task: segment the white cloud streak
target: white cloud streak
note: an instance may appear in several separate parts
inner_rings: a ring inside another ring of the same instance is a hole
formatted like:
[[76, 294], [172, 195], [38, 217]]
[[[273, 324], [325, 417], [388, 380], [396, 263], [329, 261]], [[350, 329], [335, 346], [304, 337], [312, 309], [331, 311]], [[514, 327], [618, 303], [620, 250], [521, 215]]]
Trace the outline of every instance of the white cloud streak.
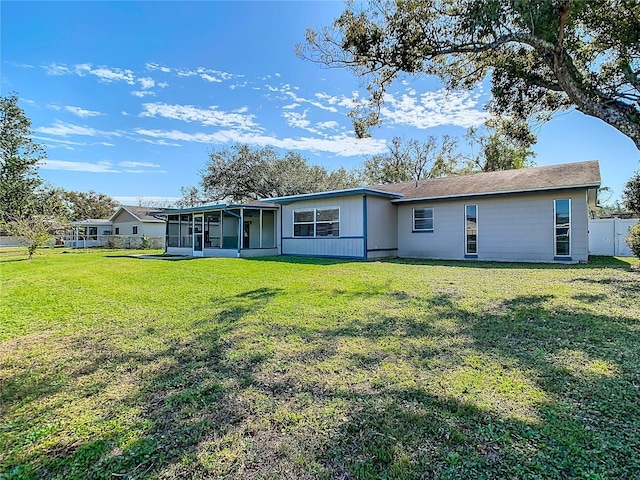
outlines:
[[98, 136], [114, 136], [118, 137], [122, 136], [120, 132], [98, 130], [90, 127], [77, 125], [58, 121], [54, 121], [53, 125], [49, 127], [39, 127], [34, 129], [35, 132], [42, 133], [50, 135], [66, 137], [72, 135], [89, 136], [93, 137]]
[[235, 112], [226, 112], [217, 109], [217, 106], [212, 106], [207, 109], [200, 108], [190, 105], [171, 105], [163, 103], [145, 103], [143, 105], [144, 111], [139, 115], [142, 117], [159, 117], [166, 118], [188, 122], [197, 122], [207, 126], [233, 127], [245, 130], [258, 128], [258, 125], [253, 121], [254, 115]]
[[90, 117], [101, 116], [105, 114], [100, 112], [85, 109], [75, 106], [65, 106], [64, 109], [75, 115], [83, 118]]
[[100, 173], [120, 173], [120, 171], [113, 168], [113, 163], [106, 161], [102, 161], [95, 163], [58, 160], [45, 159], [40, 166], [40, 168], [48, 170], [57, 170], [81, 172]]
[[404, 94], [398, 97], [392, 94], [384, 94], [384, 104], [380, 112], [383, 119], [395, 124], [415, 127], [421, 129], [426, 129], [439, 126], [450, 125], [466, 128], [483, 123], [488, 114], [478, 108], [478, 95], [465, 91], [453, 91], [439, 90], [435, 92], [426, 92], [417, 97]]
[[226, 143], [230, 142], [245, 143], [261, 146], [271, 146], [288, 150], [293, 150], [330, 153], [342, 157], [348, 157], [370, 155], [386, 152], [387, 148], [385, 140], [369, 138], [365, 139], [359, 139], [343, 134], [325, 138], [285, 138], [281, 139], [270, 136], [247, 132], [242, 132], [231, 130], [221, 130], [214, 133], [189, 133], [176, 130], [161, 130], [135, 129], [137, 134], [154, 138], [177, 141], [205, 143]]

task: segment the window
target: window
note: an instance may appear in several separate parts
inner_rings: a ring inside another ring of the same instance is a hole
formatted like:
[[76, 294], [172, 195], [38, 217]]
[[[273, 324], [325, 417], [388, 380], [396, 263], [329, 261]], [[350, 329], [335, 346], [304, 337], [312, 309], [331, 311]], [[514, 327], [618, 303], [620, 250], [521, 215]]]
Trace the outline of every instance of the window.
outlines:
[[570, 240], [570, 217], [571, 203], [570, 199], [555, 199], [554, 204], [555, 230], [554, 238], [555, 248], [555, 256], [568, 257], [571, 255]]
[[328, 209], [316, 209], [316, 236], [323, 237], [329, 236], [338, 237], [339, 235], [339, 208], [332, 208]]
[[293, 215], [293, 237], [339, 237], [340, 233], [339, 224], [339, 207], [332, 207], [330, 208], [325, 208], [298, 210], [294, 210]]
[[315, 210], [300, 210], [298, 211], [294, 211], [293, 215], [294, 217], [294, 226], [293, 237], [313, 237], [314, 235], [315, 225], [314, 221], [315, 215]]
[[433, 207], [427, 207], [429, 208], [413, 209], [413, 230], [417, 231], [434, 232], [434, 211]]
[[135, 225], [132, 227], [133, 231], [133, 235], [137, 235], [138, 233], [138, 227], [139, 226]]
[[465, 255], [477, 255], [478, 251], [477, 245], [478, 237], [477, 210], [477, 205], [465, 205]]
[[115, 227], [115, 235], [119, 235], [120, 233], [120, 229], [119, 227]]

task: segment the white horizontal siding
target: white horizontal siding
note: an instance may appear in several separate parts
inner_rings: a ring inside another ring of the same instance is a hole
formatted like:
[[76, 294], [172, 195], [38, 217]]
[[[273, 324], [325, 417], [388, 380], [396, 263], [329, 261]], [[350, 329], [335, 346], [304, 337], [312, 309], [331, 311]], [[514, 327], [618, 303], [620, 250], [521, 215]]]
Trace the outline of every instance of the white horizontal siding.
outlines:
[[364, 255], [364, 240], [361, 238], [318, 238], [312, 239], [302, 238], [290, 239], [282, 238], [282, 253], [285, 255], [301, 255], [320, 256], [343, 257], [355, 257], [362, 258]]
[[[362, 258], [364, 254], [363, 209], [363, 195], [353, 195], [352, 196], [336, 197], [301, 201], [282, 206], [282, 237], [281, 242], [282, 254], [288, 255], [328, 256], [335, 257], [357, 257]], [[340, 207], [340, 237], [293, 238], [293, 211], [314, 208], [330, 208], [333, 207]]]
[[[464, 204], [478, 204], [478, 260], [554, 262], [554, 199], [571, 198], [571, 259], [575, 262], [588, 260], [587, 237], [588, 210], [585, 190], [534, 194], [497, 196], [492, 198], [400, 205], [398, 209], [398, 255], [402, 257], [449, 259], [465, 259], [465, 219]], [[430, 233], [412, 233], [412, 208], [422, 208], [427, 206], [434, 208], [434, 231]]]

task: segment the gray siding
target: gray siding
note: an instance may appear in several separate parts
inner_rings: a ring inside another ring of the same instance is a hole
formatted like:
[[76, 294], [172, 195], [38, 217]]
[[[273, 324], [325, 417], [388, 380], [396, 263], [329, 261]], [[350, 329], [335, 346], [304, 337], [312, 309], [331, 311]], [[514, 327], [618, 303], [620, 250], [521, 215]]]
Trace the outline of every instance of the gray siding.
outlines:
[[[536, 194], [496, 196], [491, 198], [411, 204], [399, 204], [398, 209], [398, 256], [405, 257], [444, 259], [465, 259], [464, 204], [478, 204], [478, 260], [554, 262], [554, 199], [571, 198], [571, 262], [582, 262], [588, 260], [588, 212], [585, 189]], [[430, 233], [412, 233], [412, 208], [434, 207], [434, 231]]]
[[398, 241], [398, 215], [397, 206], [391, 203], [391, 199], [368, 195], [367, 198], [367, 258], [395, 257], [397, 255]]
[[[282, 237], [281, 242], [282, 254], [289, 255], [304, 255], [342, 257], [364, 257], [363, 206], [363, 195], [352, 195], [341, 197], [335, 197], [301, 201], [282, 206]], [[327, 207], [340, 207], [340, 237], [300, 238], [293, 238], [293, 210], [312, 208], [325, 208]]]

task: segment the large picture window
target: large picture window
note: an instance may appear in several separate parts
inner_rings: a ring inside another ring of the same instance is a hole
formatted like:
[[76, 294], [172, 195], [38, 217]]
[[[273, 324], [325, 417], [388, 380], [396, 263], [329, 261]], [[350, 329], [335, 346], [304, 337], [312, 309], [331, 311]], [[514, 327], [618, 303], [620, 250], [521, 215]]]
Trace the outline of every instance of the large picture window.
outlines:
[[433, 207], [428, 207], [426, 208], [413, 208], [413, 230], [423, 232], [434, 232], [434, 211]]
[[299, 210], [294, 210], [293, 215], [293, 237], [339, 237], [340, 234], [339, 207], [332, 207], [330, 208], [322, 208]]
[[571, 203], [570, 199], [555, 199], [554, 204], [555, 230], [554, 234], [555, 252], [555, 256], [562, 257], [569, 257], [571, 254], [570, 233], [571, 213]]
[[465, 205], [465, 255], [477, 255], [478, 251], [478, 213], [477, 205]]

